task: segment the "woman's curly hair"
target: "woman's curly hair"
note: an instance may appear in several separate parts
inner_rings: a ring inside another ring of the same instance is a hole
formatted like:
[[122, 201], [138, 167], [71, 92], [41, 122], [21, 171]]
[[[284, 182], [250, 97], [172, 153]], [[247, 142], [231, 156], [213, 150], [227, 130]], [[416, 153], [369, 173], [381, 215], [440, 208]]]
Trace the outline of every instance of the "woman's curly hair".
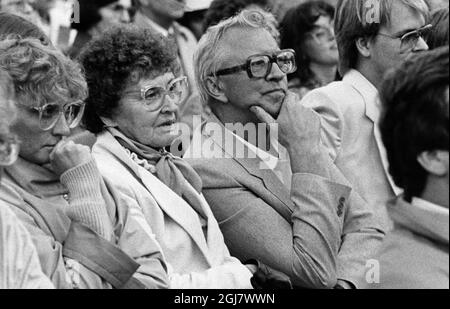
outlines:
[[176, 48], [173, 42], [147, 29], [138, 28], [131, 25], [112, 28], [99, 37], [90, 42], [80, 55], [79, 60], [84, 68], [89, 90], [89, 95], [83, 121], [87, 129], [96, 134], [102, 132], [104, 126], [100, 117], [110, 118], [118, 106], [124, 89], [131, 83], [136, 83], [141, 79], [147, 77], [151, 78], [160, 74], [171, 71], [176, 74], [179, 70], [179, 65]]
[[50, 46], [43, 45], [40, 40], [33, 38], [23, 38], [16, 36], [10, 36], [0, 42], [0, 68], [6, 71], [11, 78], [13, 83], [17, 101], [32, 106], [41, 106], [48, 103], [58, 103], [63, 104], [80, 100], [84, 100], [87, 96], [87, 85], [81, 70], [80, 66], [65, 56], [59, 51]]

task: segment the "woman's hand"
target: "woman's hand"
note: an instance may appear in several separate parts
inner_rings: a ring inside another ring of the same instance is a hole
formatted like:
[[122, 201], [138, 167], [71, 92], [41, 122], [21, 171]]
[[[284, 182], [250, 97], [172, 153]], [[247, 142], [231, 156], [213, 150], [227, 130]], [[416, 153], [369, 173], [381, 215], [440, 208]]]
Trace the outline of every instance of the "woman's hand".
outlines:
[[52, 168], [53, 172], [58, 175], [61, 175], [65, 172], [73, 168], [89, 162], [92, 158], [90, 147], [78, 144], [77, 144], [72, 141], [65, 140], [63, 139], [57, 144], [50, 155], [50, 161]]

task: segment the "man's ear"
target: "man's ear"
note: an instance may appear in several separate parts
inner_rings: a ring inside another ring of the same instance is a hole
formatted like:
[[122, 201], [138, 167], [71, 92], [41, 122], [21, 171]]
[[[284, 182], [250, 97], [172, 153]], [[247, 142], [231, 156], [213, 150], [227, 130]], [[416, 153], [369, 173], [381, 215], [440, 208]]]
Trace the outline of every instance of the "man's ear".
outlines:
[[207, 77], [205, 84], [209, 95], [216, 100], [222, 103], [228, 103], [228, 99], [225, 94], [224, 90], [223, 85], [217, 78], [213, 77]]
[[417, 159], [420, 165], [429, 173], [435, 176], [441, 177], [446, 176], [449, 172], [449, 151], [439, 151], [430, 151], [424, 152], [419, 155]]
[[370, 57], [371, 55], [370, 46], [371, 48], [371, 40], [365, 37], [361, 37], [357, 39], [355, 43], [358, 50], [361, 55], [366, 58]]

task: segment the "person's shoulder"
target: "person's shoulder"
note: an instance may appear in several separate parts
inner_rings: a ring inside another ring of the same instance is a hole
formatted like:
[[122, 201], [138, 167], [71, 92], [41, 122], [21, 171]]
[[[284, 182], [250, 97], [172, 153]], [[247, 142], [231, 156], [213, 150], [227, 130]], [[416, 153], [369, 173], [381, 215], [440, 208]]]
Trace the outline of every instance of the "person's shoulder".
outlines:
[[133, 177], [131, 172], [126, 166], [118, 157], [117, 151], [124, 151], [119, 144], [114, 144], [115, 140], [108, 139], [103, 135], [98, 136], [97, 142], [93, 148], [93, 155], [97, 165], [103, 178], [105, 178], [116, 187], [126, 187], [129, 182]]
[[20, 189], [14, 181], [7, 176], [9, 175], [4, 175], [1, 180], [0, 189], [0, 202], [3, 202], [4, 204], [17, 206], [22, 204], [23, 202], [23, 198], [20, 192]]
[[380, 279], [382, 288], [442, 288], [444, 282], [448, 285], [449, 265], [448, 246], [444, 249], [430, 240], [414, 233], [404, 228], [397, 227], [393, 232], [387, 235], [381, 248], [378, 257], [381, 272]]
[[304, 96], [303, 101], [304, 102], [320, 100], [320, 101], [336, 103], [337, 105], [341, 106], [349, 104], [352, 100], [357, 94], [354, 88], [342, 81], [337, 81], [329, 84], [325, 86], [314, 89], [310, 91]]
[[193, 42], [197, 43], [197, 40], [191, 30], [178, 23], [174, 23], [174, 25], [177, 29], [181, 35], [183, 35], [188, 42]]

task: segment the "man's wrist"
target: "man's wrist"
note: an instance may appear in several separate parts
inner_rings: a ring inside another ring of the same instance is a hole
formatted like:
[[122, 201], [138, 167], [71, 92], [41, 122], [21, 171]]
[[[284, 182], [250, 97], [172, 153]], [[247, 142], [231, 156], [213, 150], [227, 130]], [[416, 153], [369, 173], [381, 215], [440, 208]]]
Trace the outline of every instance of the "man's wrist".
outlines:
[[291, 168], [293, 173], [305, 173], [317, 175], [324, 177], [328, 177], [328, 168], [331, 160], [321, 151], [320, 147], [314, 146], [309, 147], [309, 149], [307, 145], [306, 147], [295, 146], [288, 149], [291, 161]]

